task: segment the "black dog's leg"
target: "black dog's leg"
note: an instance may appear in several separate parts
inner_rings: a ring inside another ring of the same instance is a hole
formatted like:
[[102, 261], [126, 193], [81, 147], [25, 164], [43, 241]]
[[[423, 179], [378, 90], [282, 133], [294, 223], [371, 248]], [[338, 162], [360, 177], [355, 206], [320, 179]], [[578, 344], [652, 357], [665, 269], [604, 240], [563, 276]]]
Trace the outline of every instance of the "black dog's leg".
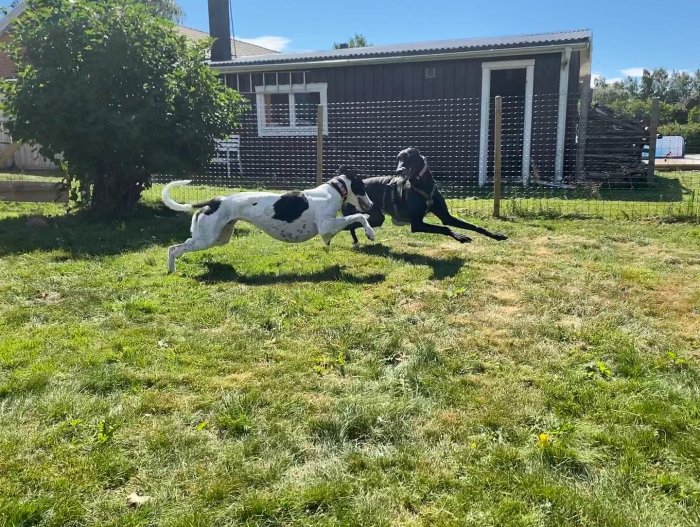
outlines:
[[[381, 227], [385, 220], [384, 212], [379, 207], [374, 207], [368, 212], [369, 216], [368, 221], [371, 227]], [[345, 228], [350, 231], [354, 245], [359, 243], [355, 230], [363, 227], [358, 223], [354, 223]], [[356, 212], [356, 208], [351, 205], [347, 205], [347, 210], [344, 206], [343, 211], [351, 211]]]
[[417, 232], [421, 232], [446, 235], [453, 238], [461, 243], [468, 243], [472, 241], [471, 238], [459, 233], [454, 232], [447, 227], [429, 224], [425, 223], [421, 218], [420, 220], [416, 220], [411, 223], [411, 232], [415, 233]]
[[506, 240], [508, 237], [500, 233], [493, 233], [481, 227], [471, 224], [453, 216], [452, 216], [447, 207], [447, 204], [442, 196], [437, 196], [431, 210], [441, 221], [445, 225], [446, 225], [472, 231], [499, 241]]
[[[360, 243], [355, 232], [356, 229], [362, 226], [358, 223], [354, 223], [348, 226], [343, 230], [349, 230], [351, 234], [353, 242], [353, 245]], [[359, 212], [353, 205], [349, 204], [344, 204], [342, 208], [342, 213], [345, 217], [355, 213]]]

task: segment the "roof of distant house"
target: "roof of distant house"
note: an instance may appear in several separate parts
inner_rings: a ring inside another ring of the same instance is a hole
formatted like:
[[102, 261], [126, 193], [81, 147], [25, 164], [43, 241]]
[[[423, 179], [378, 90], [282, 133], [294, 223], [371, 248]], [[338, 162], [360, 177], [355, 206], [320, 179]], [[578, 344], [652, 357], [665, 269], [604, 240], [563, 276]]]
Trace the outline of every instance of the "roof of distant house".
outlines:
[[[277, 54], [278, 52], [261, 46], [237, 39], [231, 39], [232, 49], [232, 54], [237, 58]], [[182, 35], [194, 40], [202, 40], [210, 37], [209, 33], [195, 29], [179, 25], [177, 25], [176, 30]]]

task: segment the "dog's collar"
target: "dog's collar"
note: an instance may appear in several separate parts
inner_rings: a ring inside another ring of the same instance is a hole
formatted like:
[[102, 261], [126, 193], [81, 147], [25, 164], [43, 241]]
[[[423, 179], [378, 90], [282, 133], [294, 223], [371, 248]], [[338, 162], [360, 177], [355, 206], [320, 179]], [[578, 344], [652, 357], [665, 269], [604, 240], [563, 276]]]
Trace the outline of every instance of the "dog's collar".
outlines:
[[428, 170], [428, 163], [425, 157], [421, 156], [421, 157], [424, 162], [424, 166], [421, 170], [418, 175], [419, 178], [424, 176], [425, 174]]
[[338, 177], [335, 177], [330, 180], [328, 184], [337, 191], [340, 195], [344, 202], [347, 198], [348, 194], [348, 190], [346, 185], [344, 181]]
[[431, 208], [434, 202], [434, 196], [436, 192], [437, 186], [433, 183], [433, 188], [429, 194], [413, 186], [413, 190], [420, 194], [426, 199], [426, 203], [427, 209]]

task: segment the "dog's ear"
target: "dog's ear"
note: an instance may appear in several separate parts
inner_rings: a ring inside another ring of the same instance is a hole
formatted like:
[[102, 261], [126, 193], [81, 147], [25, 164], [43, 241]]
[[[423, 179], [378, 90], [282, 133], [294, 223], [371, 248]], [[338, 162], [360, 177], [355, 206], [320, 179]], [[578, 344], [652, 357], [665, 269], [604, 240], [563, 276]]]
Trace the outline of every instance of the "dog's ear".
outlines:
[[351, 178], [360, 178], [360, 173], [355, 167], [347, 165], [341, 165], [336, 171], [336, 176], [344, 175]]

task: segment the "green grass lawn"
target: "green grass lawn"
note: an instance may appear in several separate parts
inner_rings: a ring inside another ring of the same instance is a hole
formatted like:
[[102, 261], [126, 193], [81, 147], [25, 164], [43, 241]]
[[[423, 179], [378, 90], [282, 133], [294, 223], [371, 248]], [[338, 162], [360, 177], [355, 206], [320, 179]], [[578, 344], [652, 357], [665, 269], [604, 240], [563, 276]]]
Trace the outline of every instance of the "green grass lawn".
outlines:
[[[129, 220], [102, 224], [62, 214], [59, 206], [0, 204], [0, 526], [469, 525], [480, 526], [691, 526], [700, 523], [700, 231], [699, 225], [560, 219], [478, 220], [512, 237], [502, 244], [478, 237], [470, 246], [389, 226], [377, 231], [377, 241], [353, 250], [348, 233], [339, 234], [328, 251], [319, 240], [288, 246], [242, 224], [229, 245], [182, 257], [176, 275], [166, 276], [166, 246], [187, 238], [190, 217], [147, 205]], [[153, 499], [138, 509], [127, 508], [126, 497], [134, 491]], [[26, 218], [36, 212], [54, 214], [44, 226]], [[466, 210], [469, 202], [451, 202], [452, 208]]]
[[[578, 187], [574, 189], [562, 189], [540, 185], [534, 183], [524, 189], [521, 185], [504, 186], [501, 209], [505, 214], [514, 216], [598, 218], [626, 219], [661, 218], [700, 221], [700, 172], [680, 171], [677, 172], [658, 173], [650, 185], [636, 188], [620, 186], [616, 188], [609, 188], [604, 185], [592, 187]], [[492, 209], [493, 190], [485, 187], [474, 194], [475, 199], [465, 202], [468, 210], [474, 213], [490, 213]]]
[[47, 182], [61, 182], [64, 178], [63, 174], [58, 170], [45, 170], [43, 171], [30, 171], [22, 173], [12, 173], [0, 172], [0, 182], [9, 181], [28, 181], [36, 182], [34, 181]]

